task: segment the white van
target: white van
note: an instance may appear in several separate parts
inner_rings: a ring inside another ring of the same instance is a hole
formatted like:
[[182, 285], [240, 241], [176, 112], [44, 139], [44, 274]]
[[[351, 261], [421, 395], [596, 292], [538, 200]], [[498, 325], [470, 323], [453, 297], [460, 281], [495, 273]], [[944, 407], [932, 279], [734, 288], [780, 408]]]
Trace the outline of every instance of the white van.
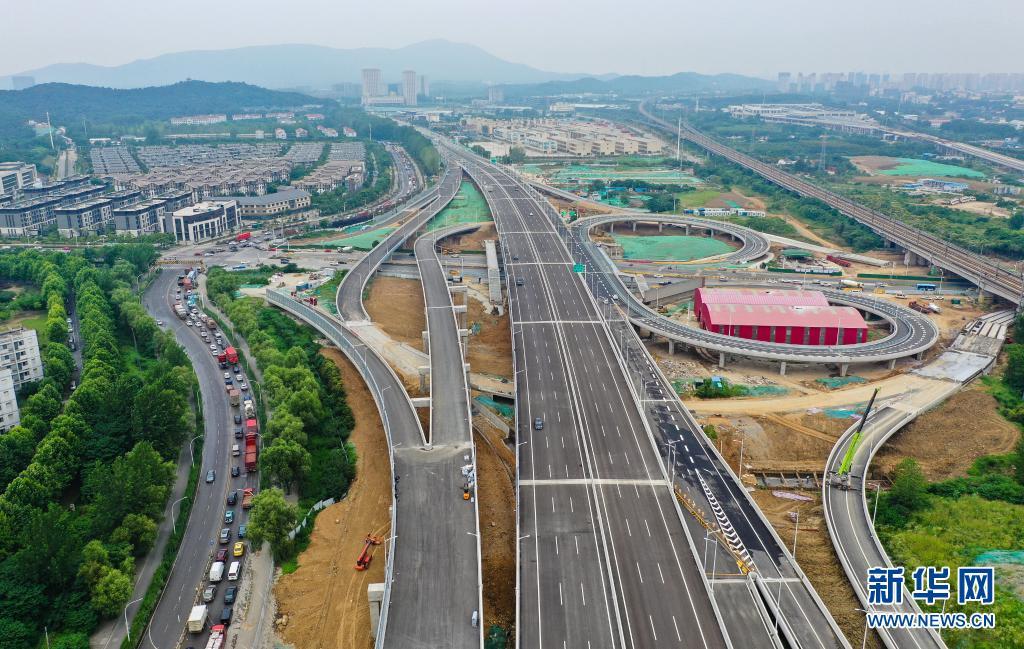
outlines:
[[217, 583], [222, 580], [224, 571], [224, 562], [217, 561], [213, 563], [210, 569], [209, 578], [210, 583]]
[[235, 581], [239, 579], [240, 571], [240, 561], [233, 561], [230, 565], [228, 573], [228, 581]]

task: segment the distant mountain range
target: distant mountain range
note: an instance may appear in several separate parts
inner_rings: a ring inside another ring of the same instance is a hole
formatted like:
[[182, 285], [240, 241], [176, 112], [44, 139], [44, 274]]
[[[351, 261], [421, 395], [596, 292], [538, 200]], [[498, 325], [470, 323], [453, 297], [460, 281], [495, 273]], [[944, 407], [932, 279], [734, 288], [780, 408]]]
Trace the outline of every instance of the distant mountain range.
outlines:
[[[556, 73], [501, 59], [476, 46], [442, 40], [429, 40], [399, 48], [365, 48], [345, 49], [299, 44], [257, 46], [223, 50], [201, 50], [173, 53], [115, 66], [102, 66], [85, 63], [62, 63], [24, 72], [14, 76], [32, 76], [37, 84], [61, 83], [123, 89], [170, 85], [185, 80], [199, 80], [213, 82], [236, 81], [264, 87], [307, 91], [326, 90], [339, 83], [359, 83], [362, 68], [380, 68], [385, 83], [398, 83], [403, 70], [411, 69], [426, 77], [438, 91], [456, 96], [485, 94], [487, 85], [506, 85], [508, 95], [617, 92], [622, 93], [755, 90], [771, 87], [767, 81], [738, 75], [702, 75], [690, 72], [658, 77], [620, 76], [610, 74]], [[11, 77], [0, 77], [0, 89], [11, 88]]]
[[276, 91], [240, 83], [211, 83], [199, 81], [187, 81], [166, 86], [131, 89], [114, 89], [56, 83], [43, 84], [19, 91], [0, 91], [0, 138], [11, 129], [22, 129], [27, 119], [42, 120], [48, 111], [53, 123], [77, 129], [86, 121], [94, 127], [100, 125], [132, 126], [150, 120], [164, 120], [172, 116], [198, 113], [229, 113], [249, 109], [283, 108], [311, 104], [336, 104], [330, 100], [317, 99], [300, 93]]
[[[476, 46], [440, 40], [430, 40], [395, 49], [375, 48], [341, 49], [321, 46], [297, 44], [247, 47], [237, 49], [178, 52], [109, 67], [82, 63], [56, 64], [18, 74], [35, 77], [36, 83], [55, 82], [116, 88], [130, 88], [165, 85], [188, 79], [216, 82], [237, 81], [272, 88], [328, 88], [340, 82], [360, 82], [362, 68], [380, 68], [385, 82], [398, 83], [402, 70], [411, 69], [433, 81], [509, 83], [531, 83], [579, 78], [584, 74], [563, 74], [544, 71], [522, 64], [505, 61]], [[0, 88], [11, 88], [10, 77], [0, 77]]]

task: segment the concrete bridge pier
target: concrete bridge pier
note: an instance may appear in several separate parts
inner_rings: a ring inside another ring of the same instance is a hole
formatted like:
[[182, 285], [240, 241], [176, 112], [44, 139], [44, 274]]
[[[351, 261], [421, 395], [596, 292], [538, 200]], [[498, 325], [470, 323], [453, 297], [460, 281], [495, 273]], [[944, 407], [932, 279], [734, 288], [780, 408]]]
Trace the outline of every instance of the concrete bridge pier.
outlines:
[[429, 388], [429, 384], [430, 370], [429, 366], [418, 366], [419, 384], [419, 388], [421, 392], [427, 392]]
[[687, 236], [691, 235], [690, 234], [690, 227], [689, 225], [685, 225], [684, 228], [684, 234]]
[[464, 358], [468, 353], [468, 343], [470, 331], [465, 328], [460, 328], [458, 331], [463, 354]]
[[724, 369], [726, 366], [726, 355], [724, 351], [719, 353], [719, 361], [718, 365], [719, 367]]
[[668, 347], [668, 352], [670, 356], [675, 354], [675, 341], [671, 339], [667, 339]]
[[780, 373], [781, 377], [786, 375], [787, 363], [786, 361], [781, 361], [780, 364]]
[[631, 223], [633, 233], [634, 232], [636, 232], [637, 226], [637, 221], [632, 221]]
[[892, 370], [894, 370], [896, 366], [896, 359], [890, 359], [887, 363], [887, 369]]
[[664, 222], [660, 222], [659, 220], [658, 225], [658, 229], [659, 233], [662, 233], [664, 228]]
[[842, 377], [846, 377], [848, 373], [849, 367], [849, 363], [844, 363], [840, 364], [840, 376]]
[[978, 305], [990, 305], [993, 301], [995, 296], [990, 292], [983, 289], [979, 289], [978, 298]]
[[429, 343], [429, 335], [428, 331], [422, 331], [421, 333], [424, 352], [429, 356], [430, 352]]

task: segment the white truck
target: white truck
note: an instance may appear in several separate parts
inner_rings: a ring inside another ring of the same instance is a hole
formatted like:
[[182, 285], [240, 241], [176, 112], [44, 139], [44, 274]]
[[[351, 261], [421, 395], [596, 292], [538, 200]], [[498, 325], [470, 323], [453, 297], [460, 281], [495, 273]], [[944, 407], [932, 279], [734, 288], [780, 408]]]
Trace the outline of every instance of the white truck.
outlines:
[[209, 583], [217, 583], [222, 580], [225, 568], [225, 564], [221, 561], [217, 561], [212, 564], [209, 574]]
[[205, 628], [207, 620], [207, 614], [208, 608], [205, 604], [203, 605], [193, 606], [190, 613], [187, 624], [188, 631], [191, 633], [201, 633]]
[[246, 400], [244, 403], [244, 413], [246, 419], [251, 419], [256, 417], [254, 405], [251, 400]]
[[225, 625], [216, 625], [212, 627], [210, 636], [205, 649], [221, 649], [225, 639]]

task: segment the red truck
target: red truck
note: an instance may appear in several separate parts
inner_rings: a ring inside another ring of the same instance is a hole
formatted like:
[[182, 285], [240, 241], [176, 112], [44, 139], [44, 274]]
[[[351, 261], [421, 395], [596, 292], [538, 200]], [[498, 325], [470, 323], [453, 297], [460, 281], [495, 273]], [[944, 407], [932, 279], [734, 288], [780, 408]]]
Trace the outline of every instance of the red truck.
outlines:
[[238, 356], [237, 352], [234, 347], [230, 346], [224, 349], [224, 353], [226, 357], [226, 361], [231, 364], [238, 364]]
[[254, 488], [244, 488], [241, 506], [243, 510], [249, 510], [252, 506], [252, 500], [254, 496]]
[[226, 353], [222, 352], [217, 355], [218, 364], [220, 368], [225, 369], [227, 368], [227, 357]]
[[243, 233], [239, 233], [236, 237], [236, 241], [240, 241], [239, 242], [247, 240], [251, 238], [251, 232], [241, 232]]
[[245, 466], [247, 472], [253, 472], [257, 470], [258, 450], [257, 441], [258, 425], [256, 419], [247, 419], [246, 424], [245, 451]]
[[844, 259], [837, 257], [833, 255], [826, 255], [826, 259], [831, 262], [836, 264], [842, 267], [850, 267], [852, 264], [848, 261]]
[[181, 285], [184, 290], [191, 290], [193, 286], [192, 280], [187, 277], [186, 276], [182, 281]]

